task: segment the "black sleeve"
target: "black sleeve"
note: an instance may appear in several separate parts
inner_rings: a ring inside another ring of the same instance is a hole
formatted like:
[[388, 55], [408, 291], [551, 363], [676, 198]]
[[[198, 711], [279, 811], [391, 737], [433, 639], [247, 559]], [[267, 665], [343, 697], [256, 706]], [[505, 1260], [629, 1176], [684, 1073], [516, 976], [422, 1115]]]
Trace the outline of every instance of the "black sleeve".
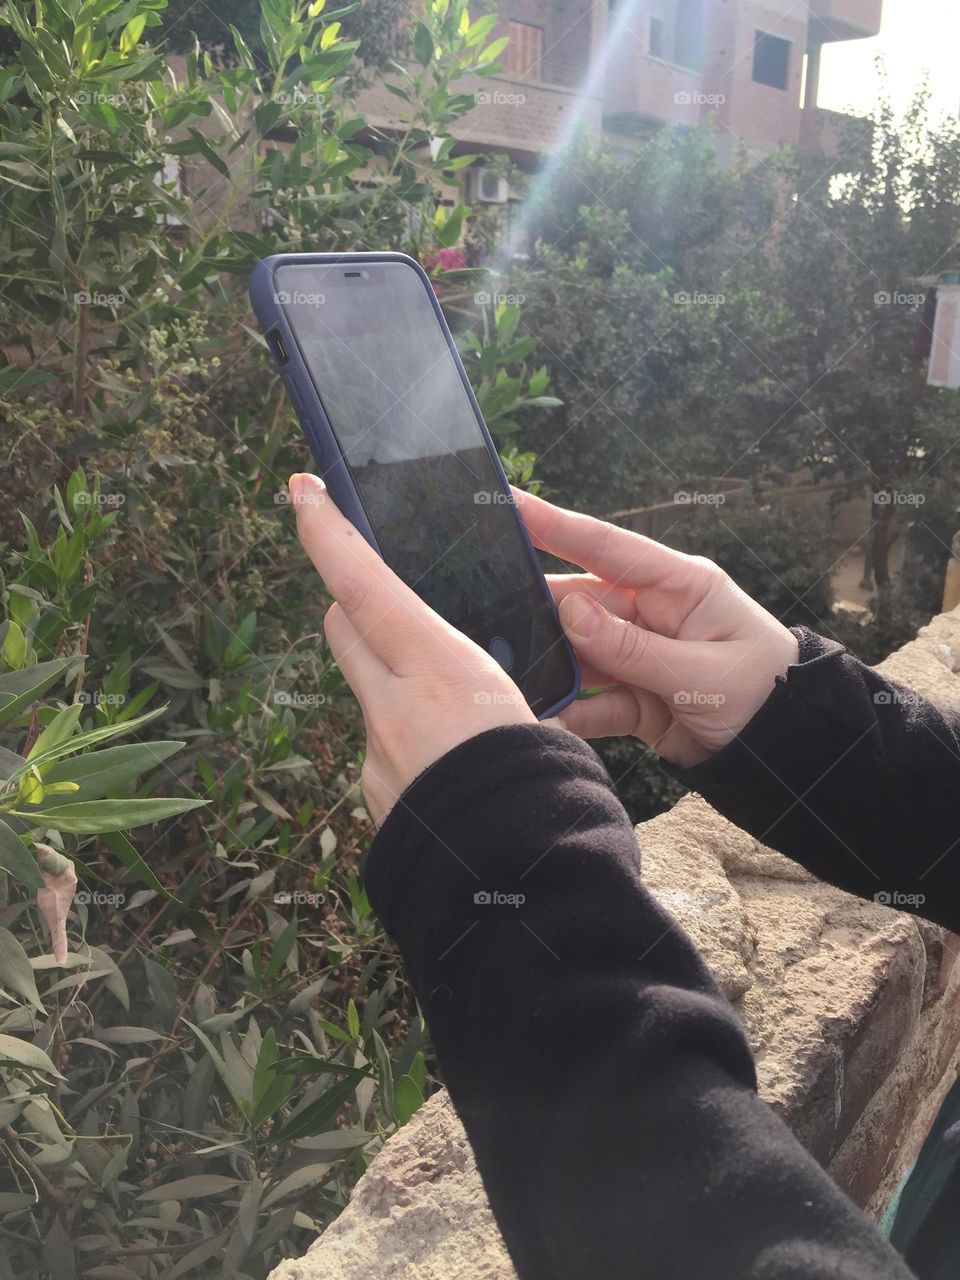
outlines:
[[598, 758], [582, 741], [558, 728], [527, 725], [490, 730], [455, 749], [414, 782], [391, 813], [370, 850], [365, 876], [370, 899], [399, 948], [431, 1030], [443, 1076], [469, 1136], [494, 1213], [521, 1280], [874, 1280], [907, 1280], [905, 1264], [756, 1095], [753, 1061], [739, 1023], [690, 942], [640, 883], [635, 833]]
[[842, 647], [803, 628], [794, 628], [800, 643], [800, 661], [778, 680], [771, 696], [735, 740], [698, 767], [671, 772], [744, 830], [808, 868], [818, 877], [854, 894], [914, 912], [958, 931], [960, 919], [960, 714], [936, 707], [921, 695], [886, 679], [845, 652]]

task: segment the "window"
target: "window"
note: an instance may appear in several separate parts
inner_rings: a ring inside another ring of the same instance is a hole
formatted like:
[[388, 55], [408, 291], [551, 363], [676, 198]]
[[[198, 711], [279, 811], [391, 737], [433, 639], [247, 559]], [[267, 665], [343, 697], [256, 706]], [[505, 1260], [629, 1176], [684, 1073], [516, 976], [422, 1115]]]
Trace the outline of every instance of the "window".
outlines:
[[677, 0], [676, 15], [675, 46], [673, 60], [677, 65], [693, 69], [699, 70], [702, 64], [702, 45], [704, 25], [702, 0]]
[[791, 45], [790, 41], [756, 30], [755, 37], [753, 68], [753, 80], [757, 83], [785, 91], [788, 86]]
[[665, 58], [665, 32], [663, 19], [651, 16], [649, 28], [649, 52], [650, 56], [661, 59]]
[[703, 0], [650, 0], [650, 12], [648, 28], [647, 50], [650, 57], [660, 59], [691, 70], [699, 70], [702, 61], [703, 15]]
[[534, 25], [511, 20], [507, 25], [508, 44], [501, 59], [505, 74], [522, 78], [534, 80], [542, 80], [543, 29]]

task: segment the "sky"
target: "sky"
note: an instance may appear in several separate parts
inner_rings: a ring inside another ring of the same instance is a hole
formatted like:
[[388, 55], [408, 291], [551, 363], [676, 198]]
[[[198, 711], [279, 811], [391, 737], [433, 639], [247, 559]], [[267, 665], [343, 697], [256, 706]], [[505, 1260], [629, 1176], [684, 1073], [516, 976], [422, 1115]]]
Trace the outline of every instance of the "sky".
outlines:
[[835, 43], [827, 46], [823, 50], [819, 101], [821, 106], [841, 111], [851, 109], [861, 114], [869, 112], [879, 95], [879, 83], [874, 65], [878, 53], [885, 59], [891, 102], [898, 111], [905, 107], [925, 71], [929, 72], [932, 104], [935, 108], [953, 114], [960, 112], [960, 6], [956, 0], [884, 0], [881, 31], [878, 38]]

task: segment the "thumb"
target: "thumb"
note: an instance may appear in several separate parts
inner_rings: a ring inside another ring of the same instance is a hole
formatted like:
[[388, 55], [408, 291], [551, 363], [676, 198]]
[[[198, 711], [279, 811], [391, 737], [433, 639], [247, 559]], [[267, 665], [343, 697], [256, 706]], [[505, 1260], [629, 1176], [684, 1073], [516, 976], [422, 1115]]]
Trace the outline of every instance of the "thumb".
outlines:
[[664, 637], [610, 613], [601, 603], [587, 594], [578, 592], [566, 596], [559, 606], [560, 619], [579, 656], [590, 665], [619, 683], [650, 690], [670, 702], [677, 690], [685, 688], [693, 665], [690, 658], [703, 657], [695, 653], [701, 646]]

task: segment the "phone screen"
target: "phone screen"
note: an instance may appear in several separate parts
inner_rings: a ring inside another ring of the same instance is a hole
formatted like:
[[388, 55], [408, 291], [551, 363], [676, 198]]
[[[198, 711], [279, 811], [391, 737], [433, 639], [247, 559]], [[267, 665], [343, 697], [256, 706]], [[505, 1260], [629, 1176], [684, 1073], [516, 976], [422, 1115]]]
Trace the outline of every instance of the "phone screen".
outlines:
[[534, 712], [548, 710], [571, 692], [576, 674], [539, 569], [521, 533], [516, 512], [489, 453], [473, 407], [424, 283], [416, 271], [401, 262], [281, 265], [276, 272], [277, 299], [285, 311], [384, 558], [391, 568], [440, 614], [490, 652], [509, 671]]

